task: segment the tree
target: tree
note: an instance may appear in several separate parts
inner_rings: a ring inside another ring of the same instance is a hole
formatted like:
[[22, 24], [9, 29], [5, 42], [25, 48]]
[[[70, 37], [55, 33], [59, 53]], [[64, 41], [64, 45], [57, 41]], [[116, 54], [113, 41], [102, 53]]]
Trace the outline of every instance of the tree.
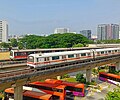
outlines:
[[86, 83], [86, 79], [84, 78], [83, 74], [79, 73], [77, 74], [76, 75], [76, 81], [83, 83]]
[[19, 49], [23, 49], [24, 48], [23, 43], [19, 42], [18, 43], [18, 47]]
[[9, 48], [9, 43], [2, 42], [0, 45], [1, 45], [1, 48]]
[[86, 46], [86, 44], [94, 42], [90, 40], [89, 40], [85, 37], [80, 34], [69, 33], [66, 33], [62, 34], [53, 34], [46, 36], [41, 36], [31, 35], [27, 36], [27, 35], [23, 38], [19, 40], [20, 42], [28, 44], [26, 46], [27, 49], [43, 48], [68, 48], [72, 47], [76, 44], [77, 46], [75, 47], [82, 46], [80, 45], [85, 46]]
[[109, 91], [106, 96], [105, 99], [106, 100], [120, 100], [120, 88], [116, 89], [113, 90], [115, 91]]
[[13, 47], [17, 47], [18, 45], [18, 44], [17, 40], [13, 38], [13, 39], [10, 40], [12, 48]]

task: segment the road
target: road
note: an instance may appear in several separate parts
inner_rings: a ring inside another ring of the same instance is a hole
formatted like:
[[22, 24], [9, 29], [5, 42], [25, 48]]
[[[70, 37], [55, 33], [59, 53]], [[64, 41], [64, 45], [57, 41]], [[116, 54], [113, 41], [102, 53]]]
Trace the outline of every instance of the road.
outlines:
[[114, 88], [117, 88], [117, 86], [109, 83], [98, 81], [100, 82], [99, 85], [101, 88], [101, 92], [91, 91], [88, 92], [85, 97], [75, 97], [75, 99], [73, 100], [105, 100], [106, 95], [108, 91], [113, 91]]

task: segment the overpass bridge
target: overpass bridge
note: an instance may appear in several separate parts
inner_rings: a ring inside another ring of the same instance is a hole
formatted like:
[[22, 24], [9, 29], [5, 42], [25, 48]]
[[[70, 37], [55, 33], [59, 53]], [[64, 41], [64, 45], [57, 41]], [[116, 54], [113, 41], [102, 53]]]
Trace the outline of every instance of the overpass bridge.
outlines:
[[14, 87], [15, 92], [14, 96], [15, 100], [22, 100], [22, 86], [25, 84], [43, 79], [50, 78], [52, 78], [56, 76], [63, 75], [68, 73], [82, 70], [86, 70], [86, 77], [87, 81], [91, 81], [91, 69], [95, 67], [101, 66], [106, 64], [115, 63], [115, 61], [119, 68], [120, 62], [119, 64], [120, 58], [120, 54], [115, 54], [117, 55], [113, 55], [101, 57], [94, 59], [92, 58], [81, 60], [72, 61], [60, 63], [59, 64], [49, 65], [43, 66], [45, 67], [38, 70], [32, 69], [27, 69], [19, 70], [11, 72], [3, 73], [5, 72], [1, 73], [0, 74], [0, 90], [3, 90], [12, 86], [13, 87]]

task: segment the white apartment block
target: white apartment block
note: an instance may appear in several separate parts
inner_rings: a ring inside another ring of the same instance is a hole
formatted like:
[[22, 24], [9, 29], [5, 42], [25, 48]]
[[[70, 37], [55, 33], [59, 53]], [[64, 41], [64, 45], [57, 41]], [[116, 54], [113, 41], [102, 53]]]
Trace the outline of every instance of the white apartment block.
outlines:
[[0, 42], [8, 42], [8, 25], [7, 21], [4, 21], [0, 20]]
[[69, 28], [56, 28], [54, 31], [55, 35], [57, 33], [69, 33], [70, 32]]

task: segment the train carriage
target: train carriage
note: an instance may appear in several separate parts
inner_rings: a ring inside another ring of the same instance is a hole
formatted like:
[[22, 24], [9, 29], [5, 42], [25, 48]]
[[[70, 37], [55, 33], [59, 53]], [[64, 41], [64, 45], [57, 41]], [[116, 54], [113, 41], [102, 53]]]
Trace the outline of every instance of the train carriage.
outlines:
[[76, 48], [58, 48], [44, 49], [32, 49], [18, 50], [11, 50], [10, 53], [10, 59], [15, 59], [13, 60], [22, 59], [27, 59], [27, 57], [29, 54], [42, 53], [56, 52], [70, 51], [83, 50], [94, 49], [98, 48], [99, 50], [99, 47], [93, 47], [95, 48], [91, 47], [78, 47]]
[[36, 68], [47, 64], [52, 64], [61, 63], [66, 61], [66, 62], [70, 61], [81, 60], [87, 59], [91, 59], [95, 60], [93, 59], [101, 57], [109, 56], [113, 55], [118, 54], [120, 53], [120, 48], [105, 48], [103, 49], [97, 49], [83, 50], [71, 51], [57, 52], [47, 53], [31, 54], [29, 55], [27, 61], [27, 65], [32, 68]]
[[27, 65], [34, 68], [47, 64], [53, 64], [60, 63], [66, 61], [71, 61], [83, 59], [91, 58], [93, 54], [92, 54], [90, 50], [82, 50], [80, 51], [75, 51], [61, 52], [48, 53], [34, 54], [29, 55], [27, 61]]

